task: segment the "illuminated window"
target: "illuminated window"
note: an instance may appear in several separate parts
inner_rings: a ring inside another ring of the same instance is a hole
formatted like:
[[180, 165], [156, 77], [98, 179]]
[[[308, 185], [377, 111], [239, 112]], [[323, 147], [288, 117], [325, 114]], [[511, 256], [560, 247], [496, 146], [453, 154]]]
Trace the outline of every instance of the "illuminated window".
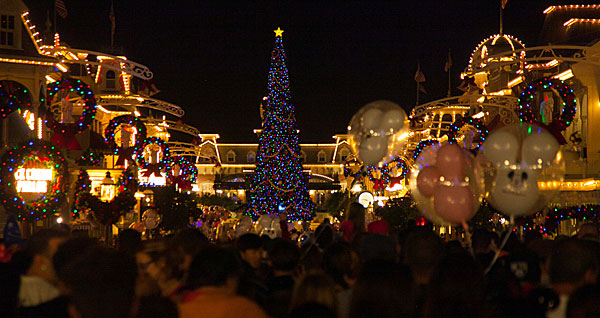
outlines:
[[322, 151], [319, 151], [317, 156], [318, 158], [318, 162], [325, 162], [326, 160], [326, 156], [325, 152], [321, 150]]
[[105, 84], [106, 89], [115, 89], [116, 87], [116, 83], [115, 72], [113, 71], [107, 71], [106, 74], [106, 80]]
[[231, 163], [236, 161], [236, 156], [235, 151], [234, 153], [231, 149], [227, 154], [227, 162]]
[[344, 148], [345, 149], [340, 150], [340, 159], [342, 162], [346, 161], [347, 158], [349, 154], [349, 151], [348, 150]]
[[19, 48], [18, 45], [17, 29], [19, 25], [15, 20], [15, 16], [11, 15], [2, 14], [0, 17], [0, 47]]
[[251, 151], [250, 153], [249, 151], [247, 158], [248, 158], [248, 162], [254, 162], [255, 160], [255, 153]]

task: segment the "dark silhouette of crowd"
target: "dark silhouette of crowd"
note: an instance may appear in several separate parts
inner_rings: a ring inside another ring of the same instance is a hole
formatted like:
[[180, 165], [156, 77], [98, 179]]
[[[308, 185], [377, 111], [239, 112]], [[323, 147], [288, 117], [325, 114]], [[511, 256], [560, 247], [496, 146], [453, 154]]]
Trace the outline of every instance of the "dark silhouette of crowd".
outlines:
[[353, 205], [350, 219], [339, 231], [326, 220], [314, 231], [297, 240], [263, 237], [248, 232], [231, 242], [210, 242], [198, 229], [188, 228], [172, 236], [145, 240], [135, 230], [125, 230], [120, 233], [115, 247], [107, 247], [84, 235], [74, 235], [65, 227], [39, 230], [27, 239], [22, 249], [13, 254], [8, 263], [0, 263], [1, 282], [0, 317], [149, 318], [241, 317], [246, 318], [275, 317], [313, 317], [317, 318], [394, 317], [454, 318], [463, 317], [600, 317], [600, 289], [597, 285], [600, 249], [597, 226], [585, 224], [576, 237], [558, 237], [552, 240], [529, 234], [521, 238], [516, 232], [498, 234], [482, 229], [475, 229], [467, 241], [445, 241], [429, 227], [416, 226], [400, 233], [390, 232], [387, 225], [377, 224], [375, 234], [364, 224], [364, 209]]

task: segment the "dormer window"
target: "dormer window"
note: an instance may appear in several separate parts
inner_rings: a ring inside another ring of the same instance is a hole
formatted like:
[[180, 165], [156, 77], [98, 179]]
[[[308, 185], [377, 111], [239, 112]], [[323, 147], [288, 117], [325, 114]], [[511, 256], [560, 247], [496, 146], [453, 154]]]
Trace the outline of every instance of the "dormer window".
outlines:
[[7, 48], [18, 48], [17, 26], [15, 16], [4, 14], [0, 14], [0, 47]]
[[251, 151], [250, 153], [249, 151], [247, 158], [249, 163], [250, 162], [254, 162], [255, 160], [255, 153]]
[[345, 148], [340, 151], [340, 160], [343, 162], [345, 162], [349, 154], [349, 151]]
[[115, 89], [116, 87], [116, 79], [115, 72], [111, 70], [106, 72], [106, 80], [105, 84], [106, 89]]
[[306, 157], [307, 157], [305, 152], [301, 150], [301, 156], [300, 161], [301, 163], [305, 163], [306, 161]]
[[318, 162], [321, 163], [326, 161], [326, 156], [325, 152], [321, 150], [320, 152], [319, 150], [317, 157], [318, 155]]
[[228, 163], [232, 163], [236, 161], [236, 156], [235, 152], [234, 152], [230, 150], [227, 154], [227, 161]]

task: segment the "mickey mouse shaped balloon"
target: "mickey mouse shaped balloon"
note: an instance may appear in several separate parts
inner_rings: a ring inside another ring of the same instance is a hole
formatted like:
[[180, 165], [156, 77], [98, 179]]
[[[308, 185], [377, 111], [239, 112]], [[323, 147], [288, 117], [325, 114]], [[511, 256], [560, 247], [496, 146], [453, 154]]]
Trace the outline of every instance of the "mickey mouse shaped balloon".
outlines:
[[523, 216], [531, 214], [543, 208], [558, 191], [564, 176], [564, 165], [557, 140], [548, 132], [539, 126], [521, 123], [504, 127], [492, 133], [483, 144], [482, 150], [483, 158], [488, 160], [486, 178], [487, 200], [492, 206], [508, 216]]
[[385, 163], [397, 156], [402, 148], [409, 128], [408, 121], [405, 111], [401, 107], [394, 103], [389, 101], [375, 101], [361, 108], [352, 118], [348, 127], [349, 141], [359, 159], [367, 166], [376, 166], [381, 163]]
[[431, 221], [439, 225], [462, 225], [467, 228], [466, 222], [471, 219], [478, 209], [483, 197], [483, 175], [477, 161], [470, 153], [454, 144], [446, 144], [442, 146], [434, 145], [425, 148], [418, 157], [411, 173], [410, 185], [411, 193], [422, 214]]

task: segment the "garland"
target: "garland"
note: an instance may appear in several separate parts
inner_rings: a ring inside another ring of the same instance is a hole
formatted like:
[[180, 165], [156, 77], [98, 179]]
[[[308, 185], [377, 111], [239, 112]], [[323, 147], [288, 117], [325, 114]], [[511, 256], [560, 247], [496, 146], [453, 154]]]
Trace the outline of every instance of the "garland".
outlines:
[[192, 183], [194, 183], [197, 181], [198, 171], [197, 167], [189, 161], [189, 160], [182, 156], [176, 156], [172, 161], [172, 167], [179, 164], [180, 169], [180, 173], [179, 177]]
[[413, 159], [416, 160], [424, 149], [429, 146], [436, 144], [440, 145], [439, 141], [438, 141], [434, 139], [429, 139], [425, 140], [421, 140], [417, 145], [414, 151], [413, 152]]
[[15, 111], [23, 106], [30, 108], [31, 104], [31, 96], [28, 91], [26, 87], [21, 84], [20, 83], [8, 80], [2, 80], [0, 83], [0, 116], [3, 118], [7, 117], [9, 114]]
[[[0, 200], [7, 211], [16, 213], [19, 220], [38, 220], [56, 212], [58, 208], [65, 198], [65, 178], [67, 178], [69, 171], [65, 159], [60, 151], [48, 141], [34, 139], [5, 152], [1, 159], [0, 174]], [[31, 202], [26, 202], [19, 194], [16, 189], [17, 183], [15, 179], [15, 174], [18, 169], [31, 161], [37, 161], [50, 168], [51, 167], [53, 171], [52, 181], [48, 182], [48, 192], [44, 194], [41, 198]]]
[[480, 136], [479, 141], [475, 149], [476, 150], [480, 149], [482, 145], [487, 137], [489, 132], [485, 124], [480, 119], [471, 117], [464, 117], [454, 122], [450, 127], [447, 136], [449, 143], [456, 143], [456, 136], [462, 127], [468, 125], [476, 128]]
[[110, 147], [114, 149], [114, 153], [117, 154], [122, 148], [116, 143], [115, 138], [115, 132], [117, 128], [121, 125], [127, 125], [134, 126], [137, 131], [136, 144], [133, 146], [136, 147], [141, 146], [142, 141], [146, 140], [147, 134], [146, 127], [142, 121], [137, 117], [130, 115], [122, 115], [114, 118], [110, 120], [104, 132], [105, 137], [105, 141]]
[[[150, 176], [153, 172], [157, 177], [162, 170], [167, 170], [167, 174], [170, 175], [170, 171], [167, 168], [171, 166], [172, 159], [170, 156], [170, 152], [168, 147], [165, 141], [159, 138], [155, 137], [150, 137], [144, 139], [139, 145], [136, 149], [137, 159], [140, 167], [146, 170], [145, 176]], [[148, 146], [154, 144], [160, 147], [163, 154], [162, 158], [159, 163], [151, 164], [147, 162], [143, 155], [144, 149]]]
[[573, 90], [561, 80], [550, 78], [542, 78], [544, 79], [526, 85], [523, 87], [523, 91], [519, 99], [519, 118], [522, 122], [526, 122], [532, 124], [536, 123], [539, 124], [538, 116], [532, 111], [532, 104], [536, 95], [546, 89], [553, 89], [557, 91], [562, 101], [562, 110], [559, 118], [553, 118], [552, 123], [546, 123], [547, 125], [557, 127], [558, 131], [563, 131], [570, 125], [574, 118], [577, 109], [576, 106], [576, 99]]
[[83, 153], [77, 161], [77, 165], [82, 166], [100, 166], [100, 159], [97, 154], [92, 151], [87, 150]]

